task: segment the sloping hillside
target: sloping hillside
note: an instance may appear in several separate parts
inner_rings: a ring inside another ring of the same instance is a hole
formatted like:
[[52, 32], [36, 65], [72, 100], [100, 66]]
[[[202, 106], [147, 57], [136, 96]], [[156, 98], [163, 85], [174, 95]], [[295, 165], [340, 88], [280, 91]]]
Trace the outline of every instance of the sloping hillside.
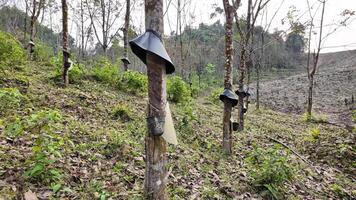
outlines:
[[[7, 74], [0, 74], [0, 89], [16, 99], [15, 104], [1, 105], [11, 110], [1, 115], [0, 122], [0, 199], [21, 199], [25, 196], [36, 196], [40, 199], [142, 199], [144, 171], [144, 137], [146, 132], [145, 117], [146, 99], [142, 96], [137, 96], [88, 78], [82, 79], [66, 88], [59, 87], [53, 78], [53, 67], [44, 63], [31, 62]], [[326, 198], [339, 199], [351, 199], [356, 197], [356, 192], [353, 157], [355, 159], [355, 135], [341, 128], [326, 124], [305, 123], [299, 115], [290, 115], [264, 109], [256, 113], [252, 105], [247, 115], [246, 131], [234, 134], [233, 156], [228, 157], [221, 151], [222, 125], [222, 106], [220, 102], [214, 104], [208, 99], [202, 97], [187, 104], [182, 105], [172, 104], [172, 110], [180, 144], [176, 147], [170, 146], [168, 152], [170, 173], [168, 190], [171, 199], [301, 199], [322, 199]], [[116, 112], [119, 104], [122, 112]], [[267, 99], [265, 94], [262, 99]]]
[[[319, 68], [315, 77], [315, 87], [313, 95], [313, 109], [318, 113], [325, 114], [330, 122], [341, 124], [346, 126], [349, 128], [353, 125], [351, 117], [353, 103], [351, 103], [352, 97], [356, 98], [356, 51], [344, 51], [346, 52], [329, 53], [321, 55]], [[302, 114], [305, 110], [307, 96], [308, 80], [305, 73], [301, 73], [279, 80], [265, 81], [261, 83], [261, 100], [262, 104], [270, 108], [285, 112]]]

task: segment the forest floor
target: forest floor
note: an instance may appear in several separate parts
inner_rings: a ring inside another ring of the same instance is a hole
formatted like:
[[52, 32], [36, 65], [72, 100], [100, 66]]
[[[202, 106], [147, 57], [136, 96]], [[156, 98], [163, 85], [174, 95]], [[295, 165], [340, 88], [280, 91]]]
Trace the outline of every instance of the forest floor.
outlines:
[[[142, 199], [144, 172], [144, 139], [146, 132], [145, 116], [146, 100], [144, 96], [137, 96], [120, 91], [110, 86], [88, 79], [63, 89], [51, 79], [52, 69], [44, 64], [32, 62], [23, 68], [4, 75], [0, 75], [0, 88], [19, 88], [22, 100], [11, 111], [0, 116], [0, 199], [45, 199]], [[251, 105], [246, 117], [246, 129], [242, 132], [234, 132], [233, 155], [227, 156], [221, 150], [222, 126], [222, 106], [220, 102], [214, 103], [203, 97], [184, 105], [170, 104], [180, 145], [168, 147], [169, 167], [172, 171], [167, 188], [170, 199], [352, 199], [356, 199], [355, 170], [355, 133], [330, 124], [305, 122], [301, 115], [287, 114], [266, 109], [257, 110]], [[118, 119], [112, 115], [118, 104], [127, 108], [127, 116]]]

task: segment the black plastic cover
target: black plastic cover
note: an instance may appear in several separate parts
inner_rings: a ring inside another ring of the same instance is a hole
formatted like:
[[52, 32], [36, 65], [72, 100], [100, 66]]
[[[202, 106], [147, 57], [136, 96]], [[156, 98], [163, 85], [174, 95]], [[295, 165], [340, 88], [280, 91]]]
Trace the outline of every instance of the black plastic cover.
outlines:
[[131, 64], [130, 60], [126, 57], [122, 57], [124, 58], [121, 58], [121, 60], [124, 64], [125, 63]]
[[238, 98], [234, 92], [233, 94], [233, 91], [229, 89], [225, 89], [223, 93], [222, 93], [219, 98], [221, 101], [225, 101], [223, 100], [227, 99], [232, 102], [232, 105], [233, 107], [236, 106], [238, 102]]
[[240, 96], [238, 95], [242, 95], [243, 98], [252, 95], [247, 91], [241, 91], [241, 92], [237, 90], [235, 91], [236, 95]]
[[160, 57], [166, 61], [166, 73], [169, 74], [173, 73], [175, 70], [175, 68], [163, 44], [159, 34], [156, 31], [152, 30], [145, 30], [147, 31], [143, 34], [134, 39], [129, 42], [131, 48], [134, 54], [139, 57], [142, 62], [146, 64], [146, 56], [147, 52], [150, 52], [155, 54]]

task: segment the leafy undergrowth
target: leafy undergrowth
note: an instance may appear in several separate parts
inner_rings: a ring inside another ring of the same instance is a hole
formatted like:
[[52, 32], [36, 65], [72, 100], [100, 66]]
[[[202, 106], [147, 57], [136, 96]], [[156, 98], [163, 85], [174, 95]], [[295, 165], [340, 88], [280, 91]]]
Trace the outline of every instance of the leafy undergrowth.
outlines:
[[[95, 80], [83, 80], [66, 88], [59, 87], [50, 77], [51, 67], [37, 63], [30, 63], [19, 71], [0, 77], [0, 106], [7, 105], [0, 114], [0, 199], [21, 199], [23, 195], [33, 193], [41, 199], [142, 199], [144, 171], [144, 138], [146, 131], [145, 119], [146, 101], [142, 96], [136, 96]], [[240, 133], [234, 132], [234, 152], [230, 157], [221, 152], [222, 120], [222, 106], [202, 98], [187, 103], [171, 104], [174, 119], [180, 145], [168, 147], [169, 166], [172, 170], [167, 189], [171, 199], [325, 199], [353, 199], [356, 194], [355, 177], [353, 173], [355, 166], [355, 134], [331, 125], [307, 123], [303, 121], [301, 116], [283, 114], [268, 110], [255, 111], [252, 105], [247, 115], [246, 130]], [[6, 98], [2, 98], [1, 94], [6, 94]], [[298, 157], [295, 152], [299, 153], [302, 158]]]

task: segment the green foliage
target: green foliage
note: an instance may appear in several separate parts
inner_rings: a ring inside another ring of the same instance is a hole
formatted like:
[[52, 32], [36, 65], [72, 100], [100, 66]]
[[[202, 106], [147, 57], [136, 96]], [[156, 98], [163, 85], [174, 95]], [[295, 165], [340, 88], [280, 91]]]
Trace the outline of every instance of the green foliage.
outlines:
[[219, 96], [223, 93], [224, 89], [222, 88], [217, 88], [213, 90], [208, 97], [208, 99], [211, 103], [215, 104], [219, 104], [221, 102], [219, 98]]
[[281, 149], [280, 145], [276, 145], [267, 149], [259, 147], [258, 148], [255, 144], [251, 153], [246, 159], [249, 167], [249, 175], [253, 180], [253, 185], [265, 195], [278, 199], [282, 198], [282, 186], [284, 182], [292, 179], [294, 171], [293, 167], [289, 163], [288, 158], [288, 154], [284, 155]]
[[178, 112], [180, 117], [177, 118], [178, 124], [178, 131], [184, 135], [187, 136], [191, 135], [194, 133], [193, 122], [198, 122], [198, 116], [193, 108], [193, 104], [192, 101], [189, 101], [185, 102], [178, 104], [178, 107], [177, 112]]
[[129, 121], [133, 118], [131, 118], [132, 114], [132, 109], [127, 105], [122, 103], [118, 103], [114, 108], [112, 112], [112, 115], [113, 119], [119, 119], [125, 121]]
[[314, 140], [318, 140], [320, 135], [320, 129], [319, 128], [315, 128], [310, 131], [311, 135]]
[[182, 78], [178, 76], [174, 76], [169, 78], [167, 84], [167, 88], [168, 100], [169, 100], [176, 103], [185, 102], [189, 100], [190, 98], [190, 91], [188, 85], [184, 82]]
[[56, 162], [63, 156], [61, 152], [64, 147], [65, 139], [59, 134], [57, 130], [62, 130], [62, 116], [57, 110], [41, 110], [23, 118], [15, 117], [5, 124], [5, 133], [8, 137], [13, 138], [19, 137], [25, 133], [31, 133], [31, 137], [33, 137], [32, 155], [26, 160], [25, 164], [26, 170], [23, 176], [27, 179], [53, 185], [53, 190], [58, 190], [59, 188], [54, 183], [58, 184], [62, 177], [62, 172], [55, 166]]
[[191, 73], [189, 77], [190, 84], [190, 88], [191, 96], [195, 98], [197, 98], [199, 95], [202, 89], [200, 85], [199, 84], [199, 79], [198, 75], [194, 74], [196, 73]]
[[330, 188], [331, 190], [338, 198], [343, 199], [351, 199], [351, 196], [342, 188], [344, 187], [342, 187], [335, 183], [336, 184], [332, 184]]
[[117, 83], [119, 76], [119, 72], [118, 67], [113, 66], [108, 59], [104, 58], [99, 58], [94, 65], [92, 69], [92, 74], [95, 79], [101, 82], [106, 83], [111, 85], [115, 85]]
[[120, 82], [118, 83], [118, 87], [123, 90], [137, 95], [138, 94], [143, 94], [147, 92], [148, 79], [147, 76], [139, 72], [135, 71], [127, 70], [129, 71], [125, 71], [120, 78]]
[[50, 182], [53, 186], [53, 190], [59, 190], [58, 186], [55, 187], [53, 183], [58, 183], [61, 179], [63, 175], [59, 169], [55, 165], [56, 161], [62, 157], [61, 151], [65, 145], [65, 141], [63, 137], [54, 131], [57, 129], [57, 125], [61, 122], [62, 118], [61, 114], [57, 111], [53, 110], [41, 110], [31, 115], [23, 120], [23, 124], [24, 130], [32, 133], [35, 137], [34, 146], [32, 147], [32, 151], [33, 155], [25, 161], [29, 166], [24, 175], [25, 178], [38, 181], [49, 184]]
[[6, 69], [8, 69], [13, 66], [14, 68], [16, 65], [20, 65], [24, 63], [26, 58], [26, 55], [21, 45], [18, 40], [17, 40], [12, 36], [10, 34], [6, 33], [0, 31], [0, 71], [2, 71]]
[[306, 122], [317, 123], [324, 123], [328, 121], [327, 118], [327, 116], [321, 115], [314, 115], [316, 114], [309, 115], [308, 113], [304, 113], [303, 116], [302, 120]]
[[214, 74], [216, 70], [215, 69], [215, 65], [211, 64], [213, 63], [209, 63], [205, 65], [205, 70], [206, 74], [210, 75]]
[[18, 89], [14, 88], [0, 88], [0, 116], [5, 116], [9, 111], [18, 109], [23, 101], [27, 98], [21, 94]]
[[[85, 66], [82, 64], [73, 63], [68, 72], [69, 78], [70, 83], [80, 83], [81, 80], [85, 79], [86, 75]], [[63, 56], [61, 53], [57, 55], [59, 56], [53, 57], [50, 60], [51, 66], [52, 64], [55, 68], [53, 78], [58, 81], [62, 79], [63, 67]]]
[[35, 60], [38, 61], [44, 61], [49, 62], [54, 55], [53, 52], [52, 48], [46, 44], [41, 42], [37, 42], [34, 47], [34, 51], [33, 55]]

